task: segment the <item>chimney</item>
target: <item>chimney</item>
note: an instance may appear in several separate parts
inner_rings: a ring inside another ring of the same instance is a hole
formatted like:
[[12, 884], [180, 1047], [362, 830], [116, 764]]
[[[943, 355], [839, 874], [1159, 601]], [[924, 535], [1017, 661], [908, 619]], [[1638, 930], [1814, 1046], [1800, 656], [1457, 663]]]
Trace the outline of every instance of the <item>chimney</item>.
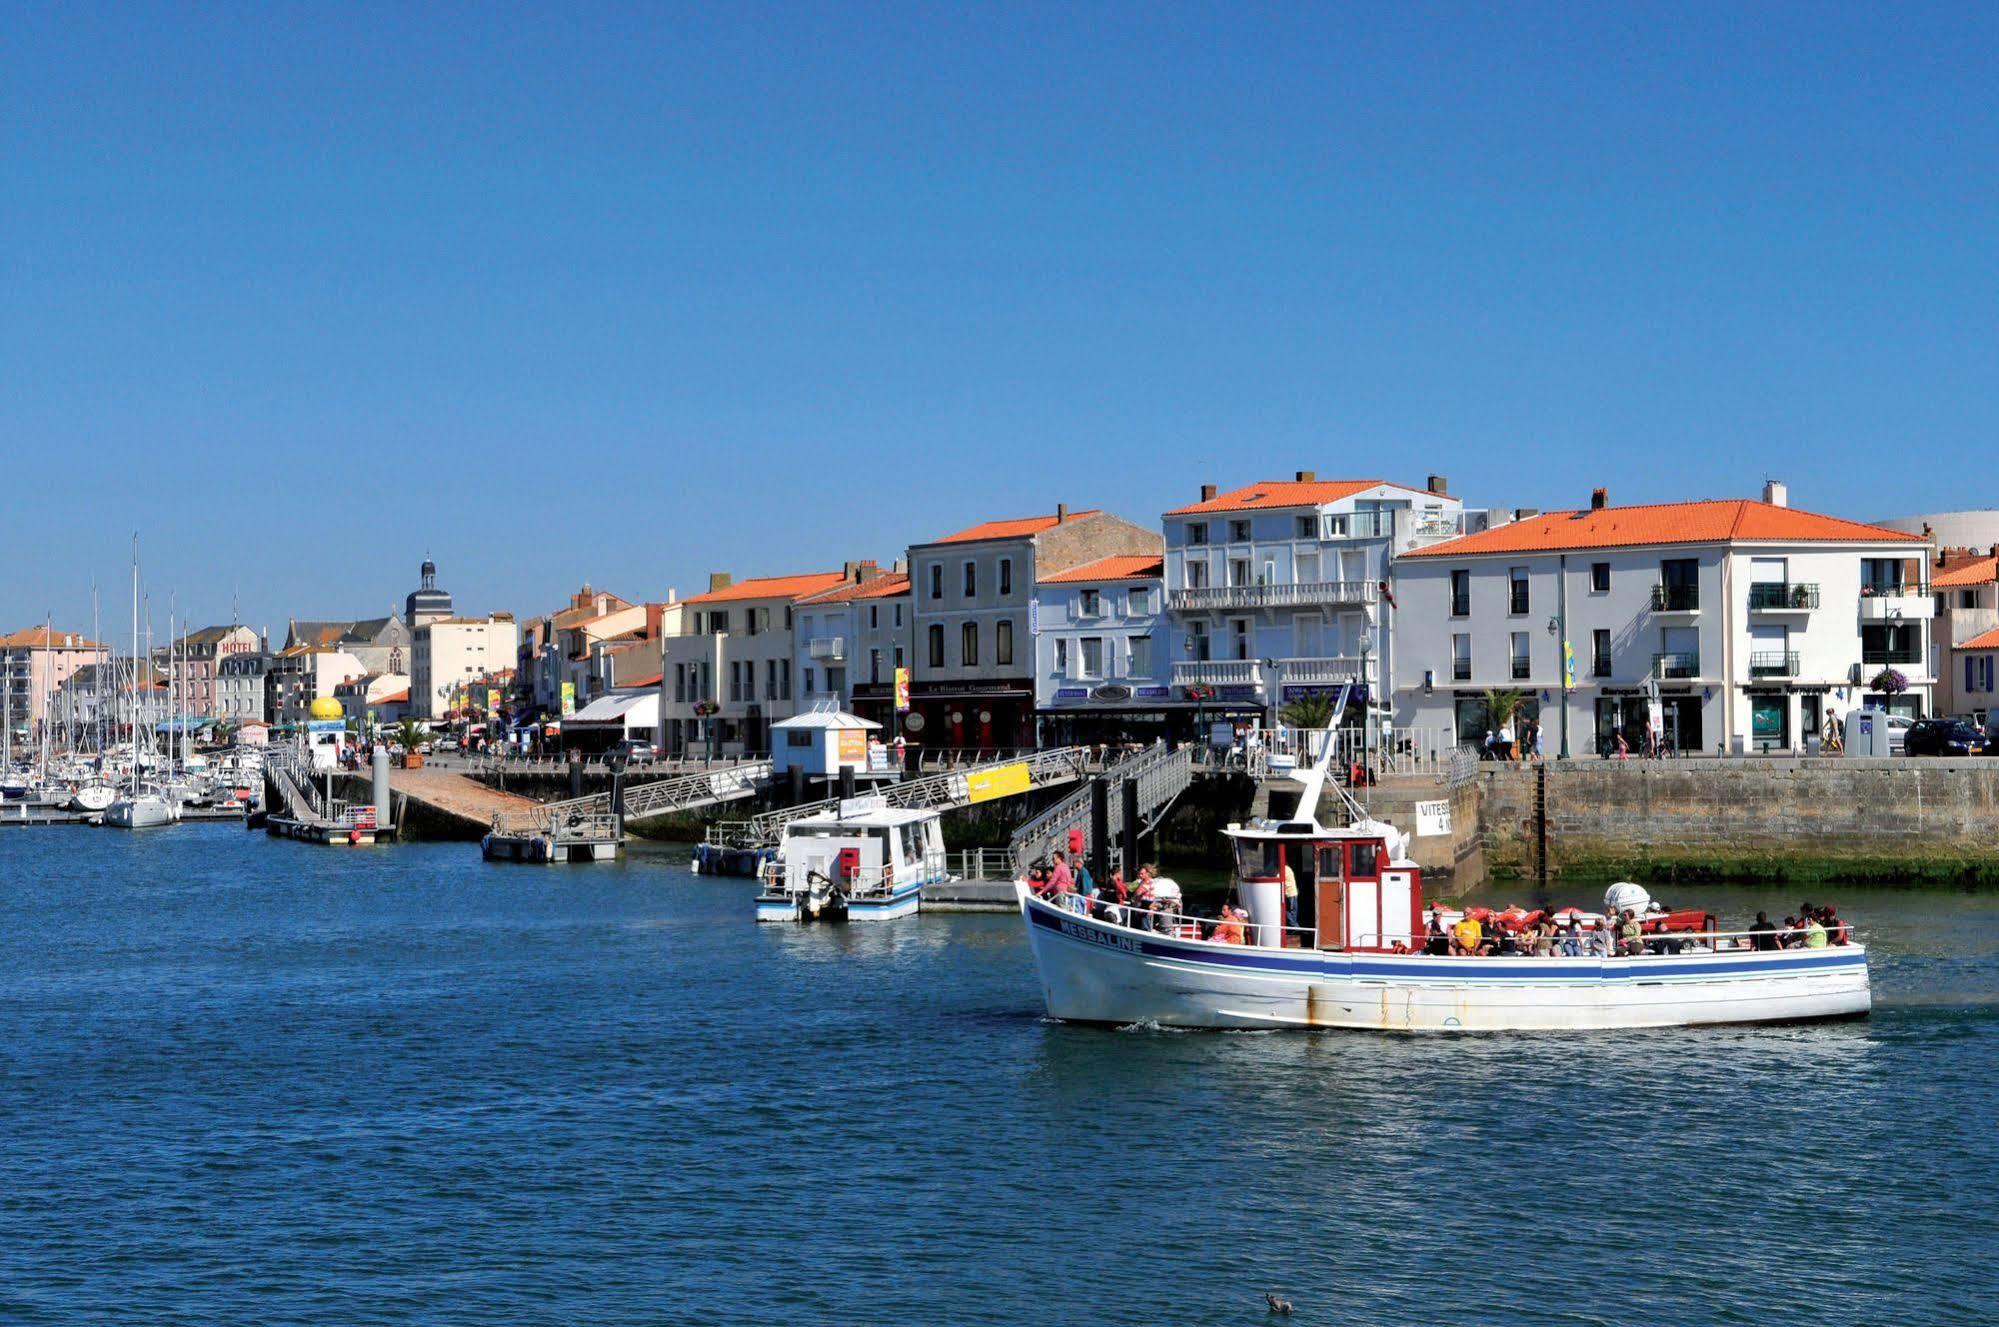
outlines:
[[1300, 470], [1295, 472], [1295, 480], [1299, 483], [1308, 483], [1316, 481], [1316, 472], [1312, 470]]
[[1448, 495], [1448, 482], [1446, 476], [1439, 474], [1432, 474], [1428, 476], [1426, 487], [1428, 492], [1440, 495]]
[[731, 573], [720, 571], [712, 571], [709, 575], [709, 589], [710, 593], [730, 588], [733, 582]]
[[872, 559], [866, 559], [859, 562], [857, 569], [857, 582], [864, 584], [878, 578], [883, 574], [876, 560]]
[[1058, 503], [1056, 509], [1055, 516], [1058, 524], [1065, 522], [1068, 516], [1068, 510], [1065, 503]]
[[1608, 506], [1607, 489], [1603, 487], [1598, 487], [1592, 490], [1590, 510], [1602, 510]]
[[1782, 481], [1774, 479], [1766, 479], [1763, 488], [1762, 500], [1765, 504], [1780, 508], [1788, 506], [1788, 498], [1787, 487]]
[[1210, 483], [1200, 485], [1200, 501], [1205, 502], [1213, 500], [1217, 493], [1217, 485]]

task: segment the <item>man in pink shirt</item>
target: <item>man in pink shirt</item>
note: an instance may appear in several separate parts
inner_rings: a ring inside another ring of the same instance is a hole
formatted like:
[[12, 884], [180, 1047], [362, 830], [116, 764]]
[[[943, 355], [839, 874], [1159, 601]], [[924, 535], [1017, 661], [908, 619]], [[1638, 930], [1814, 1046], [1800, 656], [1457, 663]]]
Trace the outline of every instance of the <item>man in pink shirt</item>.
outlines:
[[1057, 850], [1053, 855], [1053, 866], [1049, 877], [1050, 894], [1058, 898], [1074, 892], [1074, 878], [1067, 863], [1065, 851]]

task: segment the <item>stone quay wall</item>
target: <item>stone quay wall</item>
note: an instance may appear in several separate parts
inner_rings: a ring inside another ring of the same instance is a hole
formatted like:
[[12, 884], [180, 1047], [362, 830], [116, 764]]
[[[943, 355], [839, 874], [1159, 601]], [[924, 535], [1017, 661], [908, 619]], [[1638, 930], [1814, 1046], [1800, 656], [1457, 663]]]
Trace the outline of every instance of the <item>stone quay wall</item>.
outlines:
[[[1854, 759], [1826, 758], [1549, 762], [1545, 767], [1548, 873], [1588, 880], [1623, 878], [1690, 883], [1748, 879], [1859, 884], [1899, 883], [1999, 887], [1999, 759]], [[1480, 767], [1480, 828], [1486, 868], [1496, 878], [1534, 878], [1538, 873], [1537, 767], [1506, 763]]]

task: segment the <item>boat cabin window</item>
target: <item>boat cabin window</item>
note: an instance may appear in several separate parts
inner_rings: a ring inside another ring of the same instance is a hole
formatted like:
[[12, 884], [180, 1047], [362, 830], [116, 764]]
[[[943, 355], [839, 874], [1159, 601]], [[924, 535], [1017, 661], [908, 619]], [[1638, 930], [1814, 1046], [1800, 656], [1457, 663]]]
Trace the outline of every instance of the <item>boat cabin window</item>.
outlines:
[[1320, 845], [1318, 852], [1318, 876], [1323, 879], [1337, 880], [1343, 877], [1342, 846], [1338, 844]]
[[1283, 869], [1282, 844], [1273, 840], [1238, 839], [1236, 843], [1238, 878], [1244, 880], [1272, 880], [1281, 878]]
[[1374, 878], [1379, 874], [1378, 867], [1379, 844], [1372, 842], [1357, 842], [1349, 845], [1351, 868], [1350, 875], [1354, 878]]

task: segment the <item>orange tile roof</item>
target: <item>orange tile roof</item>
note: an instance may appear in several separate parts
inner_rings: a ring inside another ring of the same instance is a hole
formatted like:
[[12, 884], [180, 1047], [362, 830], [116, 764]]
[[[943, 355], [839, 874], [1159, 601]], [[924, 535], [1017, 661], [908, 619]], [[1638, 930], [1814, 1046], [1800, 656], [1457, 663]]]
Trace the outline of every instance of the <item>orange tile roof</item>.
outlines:
[[1336, 501], [1373, 488], [1387, 486], [1421, 494], [1429, 491], [1378, 479], [1357, 480], [1297, 481], [1263, 481], [1195, 503], [1172, 509], [1164, 514], [1169, 516], [1249, 510], [1315, 506]]
[[1146, 579], [1160, 579], [1163, 575], [1163, 559], [1160, 555], [1145, 554], [1141, 555], [1114, 555], [1040, 578], [1040, 583], [1047, 584]]
[[[1044, 516], [988, 521], [943, 537], [932, 542], [942, 544], [1006, 538], [1015, 538], [1039, 534], [1055, 527], [1062, 520], [1053, 514]], [[1069, 511], [1066, 520], [1074, 520], [1101, 514], [1100, 509]]]
[[1617, 507], [1568, 512], [1552, 512], [1406, 553], [1407, 558], [1455, 557], [1493, 553], [1561, 551], [1659, 545], [1701, 544], [1746, 541], [1791, 542], [1924, 543], [1922, 536], [1741, 498]]
[[629, 682], [621, 682], [617, 684], [621, 689], [629, 687], [647, 687], [660, 685], [663, 681], [663, 673], [655, 673], [633, 679]]
[[1994, 628], [1953, 647], [1955, 650], [1966, 651], [1992, 649], [1999, 649], [1999, 628]]
[[12, 648], [29, 647], [59, 650], [73, 649], [80, 650], [95, 650], [101, 648], [97, 643], [89, 641], [78, 633], [68, 633], [74, 636], [73, 644], [64, 644], [64, 633], [53, 633], [45, 626], [26, 629], [0, 637], [0, 648]]
[[409, 698], [409, 691], [405, 689], [397, 692], [379, 697], [373, 703], [379, 705], [407, 702]]
[[726, 588], [689, 597], [681, 602], [688, 605], [698, 605], [756, 599], [796, 599], [819, 593], [845, 582], [844, 572], [834, 571], [749, 579]]
[[1934, 574], [1931, 579], [1932, 588], [1953, 588], [1983, 585], [1999, 579], [1999, 558], [1989, 556]]
[[906, 574], [886, 573], [864, 582], [844, 584], [801, 601], [805, 603], [816, 604], [896, 597], [910, 592], [910, 579]]

